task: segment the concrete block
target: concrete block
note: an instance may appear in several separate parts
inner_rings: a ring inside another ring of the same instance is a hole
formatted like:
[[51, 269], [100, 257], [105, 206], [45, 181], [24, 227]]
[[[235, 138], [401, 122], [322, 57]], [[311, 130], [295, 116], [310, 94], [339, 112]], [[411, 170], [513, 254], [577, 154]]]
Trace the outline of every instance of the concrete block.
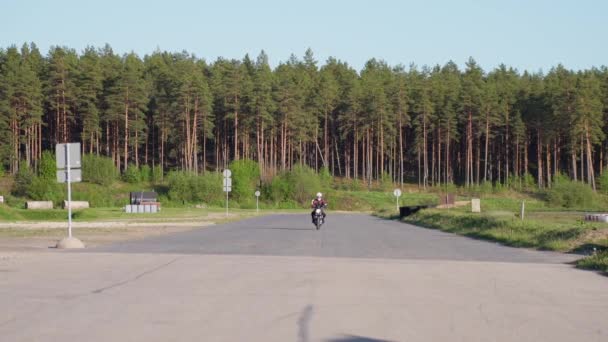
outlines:
[[[86, 209], [90, 208], [89, 202], [87, 201], [72, 201], [71, 204], [72, 209]], [[64, 200], [63, 203], [63, 208], [66, 209], [67, 209], [67, 201]]]
[[53, 209], [53, 202], [51, 201], [30, 201], [26, 202], [26, 209], [31, 210], [42, 210]]
[[481, 211], [480, 203], [480, 199], [476, 198], [473, 198], [471, 201], [471, 209], [473, 213], [480, 213]]

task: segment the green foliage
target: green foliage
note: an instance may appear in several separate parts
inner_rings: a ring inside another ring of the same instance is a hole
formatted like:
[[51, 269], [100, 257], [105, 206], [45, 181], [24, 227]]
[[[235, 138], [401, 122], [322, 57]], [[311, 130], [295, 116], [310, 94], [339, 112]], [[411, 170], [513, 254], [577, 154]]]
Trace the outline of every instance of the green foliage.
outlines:
[[608, 170], [605, 170], [598, 178], [598, 185], [600, 192], [604, 194], [604, 195], [608, 195]]
[[158, 183], [162, 182], [164, 177], [162, 168], [160, 165], [156, 165], [152, 170], [151, 179], [151, 181], [158, 184]]
[[140, 174], [139, 178], [141, 182], [150, 182], [152, 178], [152, 169], [150, 166], [146, 165], [142, 165], [139, 170]]
[[436, 209], [426, 209], [406, 218], [405, 221], [427, 227], [439, 229], [448, 232], [467, 236], [499, 242], [507, 245], [519, 247], [528, 247], [564, 251], [569, 251], [579, 246], [584, 237], [586, 231], [596, 228], [597, 226], [583, 222], [574, 223], [570, 222], [564, 223], [552, 220], [553, 214], [548, 217], [539, 219], [527, 219], [523, 221], [514, 218], [512, 212], [504, 215], [488, 214], [477, 214], [456, 210], [447, 211]]
[[306, 166], [295, 165], [288, 177], [292, 190], [293, 188], [292, 199], [302, 205], [308, 204], [317, 192], [323, 192], [330, 189], [323, 189], [320, 179], [313, 169]]
[[101, 185], [108, 186], [114, 183], [117, 177], [117, 171], [111, 158], [100, 156], [93, 154], [85, 154], [82, 158], [82, 169], [83, 181], [94, 183]]
[[201, 175], [186, 172], [174, 171], [167, 174], [168, 195], [168, 199], [173, 202], [185, 204], [190, 203], [204, 203], [214, 205], [221, 205], [224, 195], [222, 188], [222, 175], [218, 173], [208, 173]]
[[124, 181], [131, 184], [135, 184], [140, 182], [141, 180], [141, 174], [138, 168], [133, 164], [129, 164], [127, 168], [124, 171], [122, 176]]
[[[22, 174], [23, 178], [18, 174], [16, 181], [16, 183], [21, 183], [16, 186], [21, 188], [16, 194], [30, 198], [34, 200], [48, 200], [53, 201], [56, 205], [60, 205], [65, 198], [64, 193], [64, 187], [56, 181], [56, 161], [54, 156], [50, 151], [45, 151], [42, 155], [39, 163], [38, 174], [30, 178], [27, 170]], [[23, 184], [26, 180], [30, 180], [27, 184]]]
[[583, 183], [572, 181], [566, 178], [557, 177], [553, 186], [547, 190], [546, 194], [549, 204], [557, 207], [570, 208], [590, 209], [598, 207], [599, 202], [597, 196], [589, 186]]
[[258, 186], [260, 179], [260, 171], [258, 163], [254, 161], [246, 159], [234, 161], [229, 165], [232, 172], [232, 191], [231, 195], [238, 201], [243, 202], [252, 202], [254, 198], [254, 193]]
[[34, 174], [26, 162], [22, 162], [22, 165], [19, 169], [15, 177], [15, 181], [12, 193], [17, 196], [22, 196], [20, 197], [26, 196], [30, 185], [32, 182], [35, 176]]
[[39, 164], [38, 171], [38, 177], [46, 181], [50, 182], [54, 182], [56, 178], [56, 171], [57, 169], [56, 164], [56, 160], [54, 154], [49, 151], [43, 151]]
[[301, 206], [309, 204], [310, 200], [314, 197], [317, 192], [326, 193], [331, 189], [322, 187], [321, 177], [312, 169], [306, 166], [295, 165], [290, 172], [284, 172], [277, 175], [264, 187], [264, 197], [268, 198], [276, 204], [287, 201], [292, 201]]
[[328, 189], [333, 187], [333, 183], [334, 179], [329, 170], [330, 169], [326, 167], [322, 167], [319, 171], [319, 176], [322, 188], [324, 189]]
[[64, 186], [63, 187], [61, 183], [57, 183], [55, 179], [46, 179], [40, 176], [35, 176], [32, 180], [30, 184], [27, 189], [26, 196], [34, 200], [47, 201], [53, 201], [56, 205], [60, 205], [62, 201], [66, 198]]
[[576, 265], [578, 268], [594, 270], [598, 271], [602, 271], [608, 274], [608, 249], [607, 249], [578, 261]]

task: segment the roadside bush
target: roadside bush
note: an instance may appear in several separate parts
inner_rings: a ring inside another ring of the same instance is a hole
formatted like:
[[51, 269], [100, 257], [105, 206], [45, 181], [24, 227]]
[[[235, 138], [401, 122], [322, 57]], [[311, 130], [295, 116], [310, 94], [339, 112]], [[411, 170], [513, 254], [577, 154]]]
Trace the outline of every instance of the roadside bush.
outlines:
[[30, 185], [35, 177], [34, 173], [32, 171], [27, 163], [23, 161], [15, 177], [15, 182], [13, 188], [13, 194], [16, 196], [20, 196], [22, 197], [27, 196], [28, 189]]
[[140, 175], [139, 177], [140, 181], [145, 182], [150, 182], [152, 178], [152, 170], [150, 166], [146, 165], [142, 165], [139, 170]]
[[588, 209], [597, 206], [596, 195], [590, 187], [583, 183], [572, 181], [568, 179], [563, 179], [558, 177], [556, 181], [551, 188], [546, 191], [547, 201], [553, 206], [568, 208], [575, 208]]
[[221, 204], [224, 194], [222, 190], [222, 176], [218, 173], [207, 173], [203, 175], [178, 171], [168, 173], [167, 178], [168, 192], [167, 196], [170, 201], [176, 202], [184, 204], [189, 203], [205, 203], [215, 205]]
[[260, 179], [260, 171], [258, 163], [254, 161], [246, 159], [233, 161], [230, 165], [230, 168], [232, 172], [232, 191], [231, 195], [238, 201], [243, 203], [247, 201], [251, 202], [254, 198], [254, 193], [258, 186]]
[[54, 154], [49, 151], [43, 151], [39, 164], [38, 171], [38, 176], [45, 180], [54, 181], [56, 177], [56, 171], [57, 169], [56, 164], [56, 160]]
[[597, 183], [601, 193], [608, 195], [608, 170], [605, 170], [598, 178]]
[[296, 165], [288, 176], [289, 183], [291, 184], [290, 188], [293, 190], [291, 199], [302, 205], [307, 204], [314, 196], [318, 192], [324, 190], [321, 184], [320, 178], [313, 169], [306, 166]]
[[133, 184], [139, 183], [141, 181], [140, 176], [141, 178], [141, 174], [138, 168], [133, 164], [129, 164], [127, 168], [124, 170], [123, 175], [123, 180], [128, 183]]
[[151, 180], [152, 182], [157, 183], [157, 184], [162, 182], [163, 180], [163, 171], [161, 166], [159, 164], [152, 169]]
[[292, 197], [293, 193], [292, 185], [289, 180], [289, 176], [288, 173], [280, 173], [272, 178], [270, 182], [264, 185], [262, 190], [263, 194], [263, 198], [268, 199], [277, 204], [284, 202], [288, 200]]
[[82, 171], [83, 181], [94, 183], [106, 186], [113, 184], [117, 177], [118, 173], [111, 158], [100, 156], [93, 154], [85, 154], [82, 158]]
[[34, 200], [47, 201], [53, 201], [56, 205], [60, 205], [62, 201], [66, 198], [64, 188], [61, 183], [57, 183], [54, 178], [50, 180], [39, 176], [37, 176], [32, 179], [32, 181], [28, 187], [26, 195], [30, 198]]
[[56, 180], [56, 161], [53, 154], [46, 150], [42, 155], [39, 164], [38, 175], [33, 177], [30, 184], [27, 187], [26, 195], [33, 200], [50, 200], [58, 205], [65, 197], [63, 187]]
[[332, 175], [330, 171], [327, 167], [322, 167], [319, 171], [319, 179], [320, 177], [321, 186], [325, 189], [329, 189], [333, 187], [334, 180]]

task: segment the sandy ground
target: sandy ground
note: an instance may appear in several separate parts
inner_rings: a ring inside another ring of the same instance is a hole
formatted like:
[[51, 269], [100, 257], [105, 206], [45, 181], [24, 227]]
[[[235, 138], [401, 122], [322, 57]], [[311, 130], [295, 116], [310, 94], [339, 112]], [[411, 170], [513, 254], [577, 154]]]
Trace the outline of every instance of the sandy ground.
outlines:
[[[148, 220], [126, 220], [83, 222], [73, 222], [73, 235], [83, 241], [87, 247], [93, 247], [105, 244], [130, 240], [137, 240], [148, 237], [206, 228], [219, 222], [238, 219], [244, 215], [229, 214], [227, 217], [224, 213], [211, 213], [207, 216], [199, 218], [164, 218], [158, 221]], [[0, 259], [8, 253], [13, 255], [17, 252], [44, 252], [54, 249], [56, 242], [67, 235], [67, 223], [54, 221], [32, 222], [0, 222]]]

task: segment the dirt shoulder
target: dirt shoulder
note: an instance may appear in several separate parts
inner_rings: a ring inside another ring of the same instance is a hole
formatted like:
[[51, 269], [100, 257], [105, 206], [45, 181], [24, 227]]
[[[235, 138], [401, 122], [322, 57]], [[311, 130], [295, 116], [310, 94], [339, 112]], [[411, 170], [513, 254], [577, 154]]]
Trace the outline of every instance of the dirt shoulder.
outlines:
[[[83, 241], [87, 247], [91, 247], [123, 241], [141, 239], [151, 236], [156, 236], [198, 229], [204, 229], [215, 224], [242, 219], [253, 215], [231, 214], [210, 213], [208, 216], [197, 218], [164, 219], [160, 221], [144, 220], [125, 220], [82, 222], [73, 222], [73, 235]], [[67, 223], [50, 221], [32, 222], [0, 222], [0, 257], [22, 252], [46, 252], [53, 251], [57, 241], [66, 236], [67, 232]]]

